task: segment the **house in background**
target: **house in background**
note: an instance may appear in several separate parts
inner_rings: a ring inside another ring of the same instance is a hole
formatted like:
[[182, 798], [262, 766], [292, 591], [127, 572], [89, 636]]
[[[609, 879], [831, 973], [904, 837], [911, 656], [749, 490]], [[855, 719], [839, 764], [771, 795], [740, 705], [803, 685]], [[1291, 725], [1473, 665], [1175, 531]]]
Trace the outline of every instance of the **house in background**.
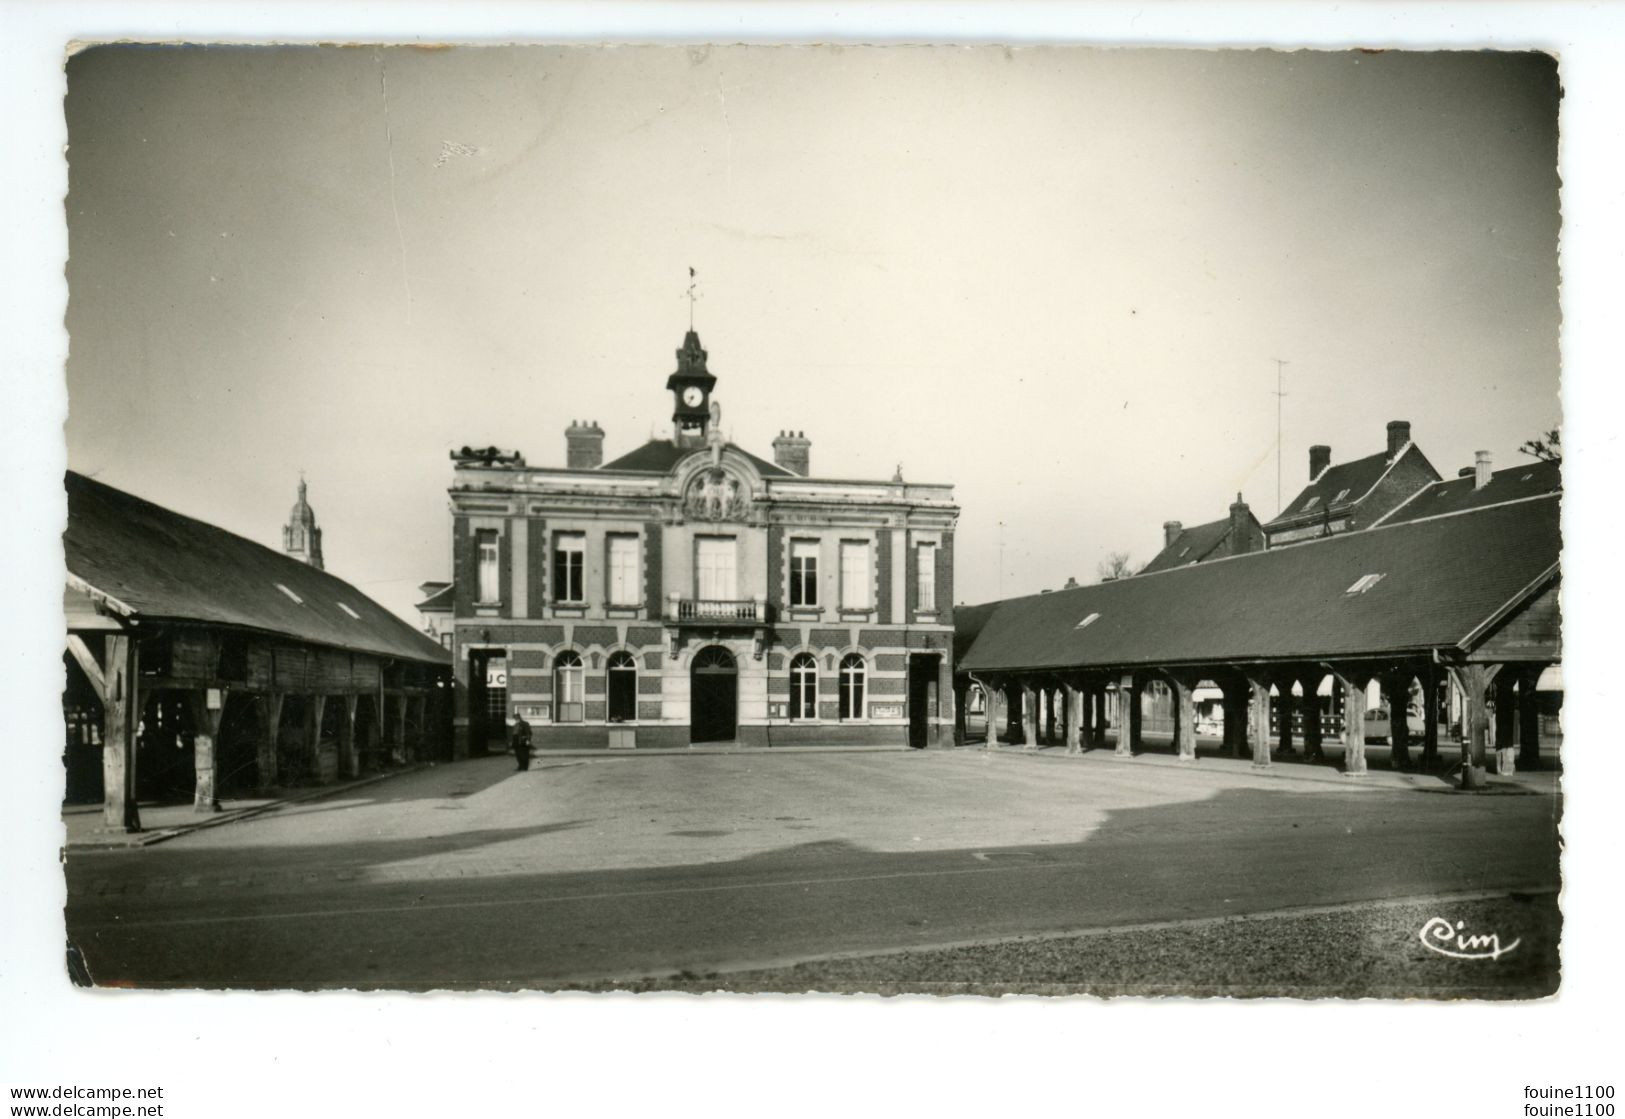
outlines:
[[1262, 550], [1265, 545], [1264, 529], [1238, 492], [1226, 518], [1187, 528], [1178, 521], [1164, 522], [1165, 547], [1137, 573], [1146, 574], [1195, 563]]
[[1387, 425], [1387, 450], [1339, 465], [1331, 465], [1331, 447], [1317, 444], [1309, 449], [1309, 484], [1277, 516], [1263, 526], [1269, 549], [1369, 527], [1441, 476], [1412, 441], [1409, 421], [1393, 421]]
[[420, 584], [419, 591], [424, 597], [416, 606], [423, 632], [445, 648], [449, 649], [452, 643], [453, 629], [452, 623], [455, 592], [452, 583], [431, 581]]

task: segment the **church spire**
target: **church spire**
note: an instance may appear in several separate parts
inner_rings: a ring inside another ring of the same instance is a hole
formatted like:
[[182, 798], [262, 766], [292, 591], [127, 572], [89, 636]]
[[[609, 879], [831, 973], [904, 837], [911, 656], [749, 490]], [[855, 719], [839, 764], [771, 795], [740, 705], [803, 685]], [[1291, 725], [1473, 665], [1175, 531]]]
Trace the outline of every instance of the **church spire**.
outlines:
[[324, 569], [321, 545], [322, 530], [317, 526], [314, 512], [307, 501], [307, 484], [301, 472], [297, 493], [297, 500], [291, 510], [287, 524], [283, 527], [284, 549], [287, 554], [320, 570]]

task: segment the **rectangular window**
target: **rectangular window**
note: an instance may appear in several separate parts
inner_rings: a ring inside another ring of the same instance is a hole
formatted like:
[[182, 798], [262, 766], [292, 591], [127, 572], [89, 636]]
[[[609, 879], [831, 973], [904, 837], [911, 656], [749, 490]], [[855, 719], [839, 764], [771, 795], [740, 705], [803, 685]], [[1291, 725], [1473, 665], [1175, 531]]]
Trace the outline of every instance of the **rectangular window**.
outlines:
[[581, 533], [561, 533], [556, 536], [553, 557], [553, 596], [555, 602], [568, 603], [580, 603], [585, 601], [584, 586], [585, 535]]
[[636, 606], [642, 601], [642, 597], [639, 575], [639, 538], [629, 534], [615, 534], [608, 537], [608, 603], [614, 606]]
[[840, 546], [841, 606], [847, 610], [868, 610], [872, 608], [872, 588], [871, 545], [866, 541], [843, 541]]
[[790, 577], [790, 603], [792, 607], [814, 607], [819, 604], [818, 585], [818, 567], [819, 545], [817, 541], [793, 541], [791, 546]]
[[711, 601], [729, 601], [737, 599], [736, 542], [733, 537], [697, 537], [695, 543], [695, 582], [697, 599]]
[[932, 543], [923, 543], [917, 546], [917, 609], [924, 612], [936, 611], [936, 545]]
[[481, 530], [477, 534], [478, 580], [478, 603], [497, 603], [500, 599], [498, 536], [494, 530]]

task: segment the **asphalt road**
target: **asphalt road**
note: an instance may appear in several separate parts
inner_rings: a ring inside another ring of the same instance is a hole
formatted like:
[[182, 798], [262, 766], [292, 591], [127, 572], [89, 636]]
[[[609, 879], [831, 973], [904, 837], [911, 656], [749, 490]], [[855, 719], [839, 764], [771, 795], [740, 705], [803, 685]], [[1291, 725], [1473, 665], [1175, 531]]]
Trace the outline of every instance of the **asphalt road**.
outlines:
[[611, 978], [781, 966], [816, 957], [1348, 902], [1481, 891], [1549, 889], [1557, 885], [1557, 798], [1540, 795], [1471, 796], [1359, 787], [1095, 758], [1055, 760], [959, 752], [558, 759], [520, 775], [502, 758], [460, 763], [374, 785], [346, 800], [320, 801], [136, 850], [69, 856], [68, 933], [98, 984], [168, 987], [552, 988]]

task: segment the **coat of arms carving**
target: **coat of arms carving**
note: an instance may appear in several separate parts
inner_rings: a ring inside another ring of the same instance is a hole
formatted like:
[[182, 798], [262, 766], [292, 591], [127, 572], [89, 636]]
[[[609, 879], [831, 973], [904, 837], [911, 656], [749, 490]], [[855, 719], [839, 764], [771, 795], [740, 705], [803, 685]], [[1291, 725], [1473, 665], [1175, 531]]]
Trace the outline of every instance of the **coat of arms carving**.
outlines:
[[691, 519], [718, 521], [747, 519], [750, 508], [750, 496], [738, 480], [720, 469], [711, 468], [701, 472], [691, 481], [682, 507], [684, 516]]

